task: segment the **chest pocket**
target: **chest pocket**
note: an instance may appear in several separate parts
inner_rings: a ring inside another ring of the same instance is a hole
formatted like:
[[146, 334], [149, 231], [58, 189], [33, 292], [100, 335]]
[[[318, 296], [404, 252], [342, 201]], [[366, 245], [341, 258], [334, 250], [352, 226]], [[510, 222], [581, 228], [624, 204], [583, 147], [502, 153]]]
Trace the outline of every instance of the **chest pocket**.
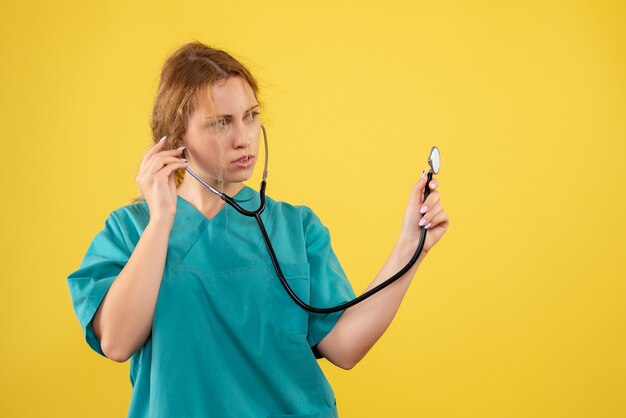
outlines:
[[[273, 267], [269, 265], [270, 271], [270, 297], [276, 325], [277, 332], [287, 334], [307, 334], [308, 330], [308, 322], [309, 312], [303, 309], [293, 301], [282, 284]], [[281, 269], [286, 280], [294, 293], [303, 301], [308, 304], [310, 303], [310, 271], [308, 262], [301, 262], [289, 264], [281, 265]]]
[[[262, 346], [266, 338], [265, 333], [274, 328], [275, 318], [271, 307], [272, 303], [270, 284], [271, 280], [264, 265], [243, 265], [215, 271], [186, 264], [188, 265], [169, 265], [164, 275], [159, 292], [153, 325], [153, 336], [160, 336], [168, 342], [164, 344], [180, 354], [188, 348], [202, 347], [203, 353], [197, 355], [207, 355], [213, 348], [206, 348], [206, 339], [223, 339], [222, 348], [227, 347], [228, 341], [239, 344], [243, 341], [251, 347]], [[160, 330], [185, 336], [185, 338], [172, 338], [170, 334], [161, 335]], [[188, 344], [191, 339], [196, 344]]]

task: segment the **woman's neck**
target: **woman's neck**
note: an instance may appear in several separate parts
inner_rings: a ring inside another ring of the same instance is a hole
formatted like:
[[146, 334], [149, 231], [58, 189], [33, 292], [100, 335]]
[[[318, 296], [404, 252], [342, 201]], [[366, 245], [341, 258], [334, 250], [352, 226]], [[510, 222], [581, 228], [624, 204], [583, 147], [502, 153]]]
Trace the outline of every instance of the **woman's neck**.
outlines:
[[[177, 187], [177, 194], [210, 218], [220, 210], [226, 204], [223, 200], [212, 192], [204, 185], [187, 173], [186, 172], [183, 182]], [[216, 182], [204, 180], [214, 188], [232, 197], [245, 187], [243, 183], [223, 183], [220, 187]]]

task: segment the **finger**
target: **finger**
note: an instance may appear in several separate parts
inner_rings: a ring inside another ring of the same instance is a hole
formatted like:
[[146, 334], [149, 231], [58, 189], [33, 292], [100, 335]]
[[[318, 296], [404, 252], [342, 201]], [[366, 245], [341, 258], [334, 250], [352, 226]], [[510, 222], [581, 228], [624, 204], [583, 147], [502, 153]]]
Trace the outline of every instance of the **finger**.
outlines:
[[419, 223], [418, 224], [419, 226], [423, 226], [427, 225], [432, 222], [432, 221], [443, 209], [442, 205], [438, 202], [433, 208], [423, 215]]
[[413, 184], [412, 196], [410, 202], [410, 207], [417, 207], [418, 209], [422, 206], [424, 198], [424, 190], [428, 177], [428, 170], [424, 169], [420, 177], [417, 182]]
[[423, 204], [420, 209], [420, 213], [424, 214], [425, 213], [431, 208], [435, 206], [440, 200], [440, 193], [436, 191], [432, 191], [429, 195], [425, 202], [423, 202]]
[[186, 168], [188, 163], [180, 162], [178, 163], [169, 164], [156, 173], [157, 176], [164, 176], [168, 179], [172, 173], [177, 170]]
[[431, 180], [428, 186], [429, 186], [429, 196], [438, 186], [438, 181], [434, 180], [436, 179], [431, 179]]
[[184, 146], [183, 146], [176, 149], [161, 151], [157, 153], [157, 155], [161, 155], [170, 156], [180, 155], [184, 151], [186, 147]]
[[420, 178], [417, 183], [417, 186], [419, 190], [418, 205], [422, 205], [424, 198], [424, 191], [426, 184], [428, 176], [428, 170], [424, 169], [422, 173]]
[[448, 216], [446, 212], [442, 210], [438, 213], [426, 224], [425, 228], [427, 229], [431, 229], [436, 226], [444, 226], [445, 229], [447, 229], [449, 225], [449, 220]]
[[164, 166], [166, 166], [170, 164], [185, 163], [181, 158], [171, 156], [167, 157], [156, 158], [147, 165], [145, 173], [152, 174], [159, 172]]
[[151, 168], [155, 167], [155, 162], [164, 157], [173, 156], [177, 156], [181, 155], [185, 148], [184, 146], [174, 150], [161, 151], [156, 154], [152, 155], [152, 157], [146, 161], [140, 169], [140, 173], [145, 171], [146, 172], [153, 172], [157, 170], [151, 169]]
[[419, 183], [423, 183], [420, 179], [412, 185], [412, 187], [407, 209], [413, 212], [417, 207], [418, 211], [421, 206], [421, 201], [422, 185]]
[[[433, 192], [436, 187], [438, 187], [438, 181], [434, 180], [436, 179], [431, 179], [430, 183], [428, 184], [429, 188], [429, 195]], [[426, 184], [424, 184], [424, 194], [422, 195], [425, 195], [425, 190]], [[422, 204], [424, 200], [422, 197]], [[426, 180], [423, 182], [426, 183]]]
[[153, 155], [163, 148], [167, 135], [161, 138], [158, 142], [147, 151], [142, 159], [142, 164], [145, 162]]
[[186, 147], [184, 146], [183, 146], [176, 149], [161, 151], [157, 153], [150, 158], [154, 159], [157, 159], [165, 157], [179, 157], [184, 151]]

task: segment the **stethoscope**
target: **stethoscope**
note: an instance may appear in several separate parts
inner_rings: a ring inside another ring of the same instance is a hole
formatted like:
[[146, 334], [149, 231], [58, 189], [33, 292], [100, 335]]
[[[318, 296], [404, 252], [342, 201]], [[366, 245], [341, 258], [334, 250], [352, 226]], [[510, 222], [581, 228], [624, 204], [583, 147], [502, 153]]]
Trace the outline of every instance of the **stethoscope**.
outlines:
[[[421, 233], [419, 243], [415, 252], [408, 264], [394, 275], [385, 281], [354, 299], [334, 307], [322, 308], [312, 307], [301, 300], [293, 291], [286, 280], [279, 265], [278, 261], [269, 237], [262, 220], [260, 216], [265, 208], [265, 195], [268, 160], [268, 146], [266, 130], [264, 126], [260, 125], [263, 133], [265, 152], [265, 162], [262, 181], [260, 188], [260, 204], [257, 210], [253, 211], [246, 210], [236, 203], [234, 199], [211, 186], [194, 173], [189, 167], [186, 167], [186, 171], [195, 178], [212, 192], [218, 196], [240, 213], [246, 216], [255, 218], [262, 233], [267, 248], [275, 270], [285, 290], [298, 306], [308, 311], [320, 314], [325, 314], [344, 310], [359, 303], [385, 288], [400, 278], [414, 265], [422, 251], [427, 231], [424, 226], [421, 226]], [[438, 148], [433, 146], [429, 154], [428, 163], [430, 168], [424, 194], [424, 202], [430, 193], [429, 184], [434, 174], [438, 174], [440, 167], [440, 154]]]

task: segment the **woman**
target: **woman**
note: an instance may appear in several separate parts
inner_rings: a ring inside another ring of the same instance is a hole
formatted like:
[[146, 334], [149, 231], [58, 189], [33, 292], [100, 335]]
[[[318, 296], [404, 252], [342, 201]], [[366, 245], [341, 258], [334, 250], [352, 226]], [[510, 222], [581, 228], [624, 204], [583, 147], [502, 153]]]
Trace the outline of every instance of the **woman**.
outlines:
[[[257, 208], [260, 194], [242, 183], [250, 178], [257, 161], [260, 139], [260, 121], [257, 83], [246, 68], [225, 52], [196, 42], [183, 45], [165, 61], [152, 115], [153, 146], [143, 158], [137, 180], [142, 198], [110, 213], [104, 227], [93, 240], [78, 270], [67, 277], [73, 303], [88, 344], [98, 353], [120, 363], [131, 357], [130, 377], [133, 388], [129, 417], [337, 417], [335, 397], [316, 360], [322, 357], [347, 370], [359, 362], [389, 326], [420, 262], [449, 226], [434, 179], [428, 199], [422, 202], [426, 179], [425, 174], [413, 187], [397, 244], [370, 288], [394, 274], [408, 262], [417, 247], [421, 224], [429, 229], [421, 257], [405, 276], [381, 292], [344, 312], [322, 315], [308, 313], [290, 300], [275, 274], [255, 220], [239, 214], [185, 171], [187, 165], [203, 180], [233, 197], [244, 207]], [[356, 297], [332, 249], [328, 230], [309, 208], [276, 201], [269, 197], [262, 216], [285, 276], [298, 296], [313, 306], [331, 307]]]

